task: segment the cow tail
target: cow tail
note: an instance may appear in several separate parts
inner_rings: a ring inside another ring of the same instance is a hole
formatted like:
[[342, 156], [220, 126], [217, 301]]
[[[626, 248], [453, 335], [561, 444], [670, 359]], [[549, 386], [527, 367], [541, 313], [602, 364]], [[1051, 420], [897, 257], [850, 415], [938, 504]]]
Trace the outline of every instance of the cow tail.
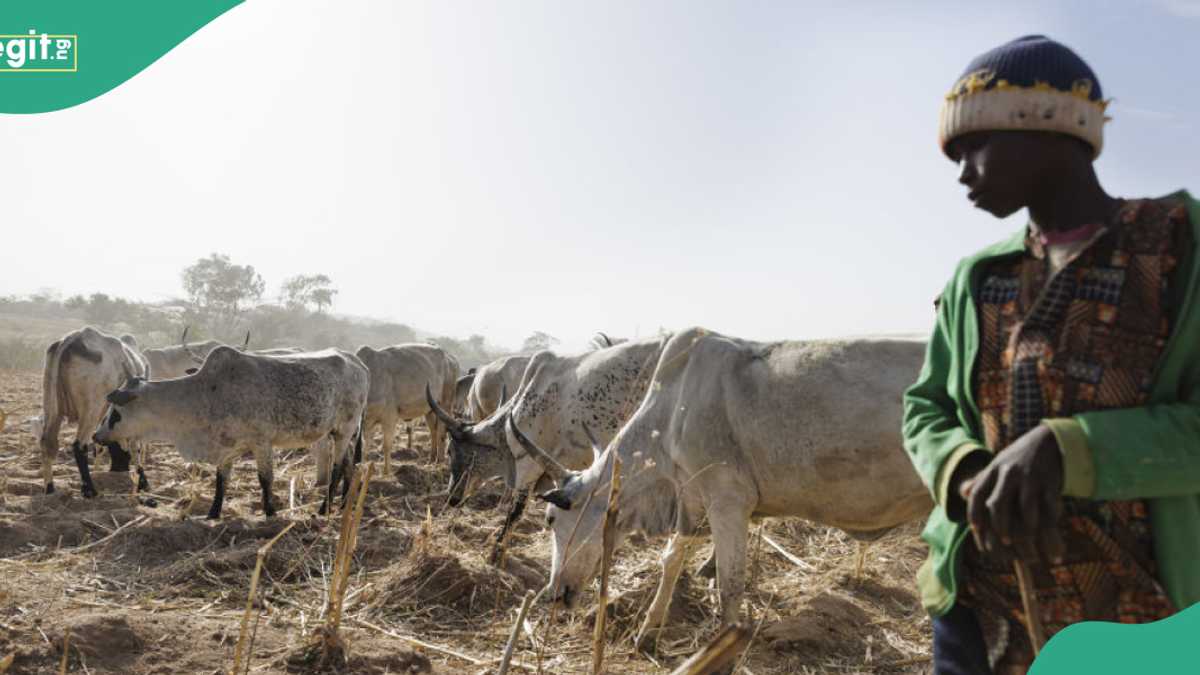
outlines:
[[59, 427], [58, 420], [64, 415], [66, 402], [59, 382], [60, 376], [62, 357], [66, 347], [77, 336], [69, 335], [66, 339], [52, 343], [47, 350], [43, 373], [43, 413], [42, 432], [39, 441], [43, 449], [49, 447], [57, 447], [57, 438], [49, 438], [52, 434], [57, 436], [56, 432]]
[[354, 457], [354, 463], [357, 465], [362, 462], [363, 447], [364, 443], [363, 438], [365, 431], [366, 421], [364, 412], [360, 418], [360, 422], [355, 440]]

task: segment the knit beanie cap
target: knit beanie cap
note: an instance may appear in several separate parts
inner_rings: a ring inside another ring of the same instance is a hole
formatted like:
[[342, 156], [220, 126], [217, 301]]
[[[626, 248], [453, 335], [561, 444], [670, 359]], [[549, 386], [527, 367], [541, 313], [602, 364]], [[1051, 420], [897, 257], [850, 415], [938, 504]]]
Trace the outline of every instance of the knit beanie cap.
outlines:
[[968, 132], [1002, 130], [1035, 130], [1063, 133], [1083, 139], [1094, 148], [1093, 157], [1099, 157], [1103, 143], [1103, 125], [1109, 118], [1104, 115], [1109, 101], [1103, 100], [1100, 84], [1091, 68], [1074, 52], [1063, 45], [1038, 34], [1015, 39], [973, 59], [946, 97], [941, 109], [939, 128], [939, 142], [944, 152], [952, 139]]

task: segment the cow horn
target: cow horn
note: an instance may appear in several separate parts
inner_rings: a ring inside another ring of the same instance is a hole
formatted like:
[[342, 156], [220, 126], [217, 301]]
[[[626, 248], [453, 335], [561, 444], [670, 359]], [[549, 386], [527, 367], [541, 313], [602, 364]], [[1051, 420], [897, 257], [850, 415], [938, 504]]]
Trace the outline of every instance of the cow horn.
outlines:
[[251, 332], [248, 330], [241, 350], [244, 351], [248, 348], [249, 340], [250, 342]]
[[442, 422], [446, 424], [448, 429], [456, 433], [461, 431], [465, 426], [465, 423], [446, 412], [433, 397], [429, 383], [427, 382], [425, 388], [425, 394], [427, 402], [433, 412]]
[[613, 345], [612, 340], [603, 332], [596, 333], [602, 338], [604, 342], [607, 347], [612, 347]]
[[593, 453], [593, 459], [598, 459], [603, 454], [604, 450], [603, 446], [598, 442], [594, 434], [586, 422], [582, 422], [582, 427], [592, 447]]
[[511, 415], [509, 415], [507, 421], [510, 431], [528, 454], [539, 463], [551, 478], [561, 485], [573, 474], [567, 469], [537, 446], [520, 431]]
[[181, 342], [182, 347], [188, 355], [192, 358], [195, 363], [200, 364], [204, 364], [204, 358], [201, 357], [188, 346], [186, 339], [186, 337], [189, 327], [185, 327]]
[[191, 326], [186, 324], [181, 336], [181, 344], [186, 342], [188, 332]]

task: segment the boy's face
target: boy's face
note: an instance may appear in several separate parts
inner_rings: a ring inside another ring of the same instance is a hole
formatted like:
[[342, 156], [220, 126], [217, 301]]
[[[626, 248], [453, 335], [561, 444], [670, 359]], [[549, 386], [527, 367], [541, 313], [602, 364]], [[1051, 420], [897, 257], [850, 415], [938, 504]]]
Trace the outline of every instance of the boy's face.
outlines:
[[1059, 144], [1057, 134], [1025, 131], [982, 131], [966, 134], [954, 139], [947, 147], [949, 156], [961, 166], [959, 182], [968, 188], [968, 199], [978, 208], [985, 210], [999, 218], [1004, 218], [1029, 205], [1040, 190], [1045, 190], [1056, 181], [1047, 181], [1049, 171], [1056, 164], [1055, 157]]

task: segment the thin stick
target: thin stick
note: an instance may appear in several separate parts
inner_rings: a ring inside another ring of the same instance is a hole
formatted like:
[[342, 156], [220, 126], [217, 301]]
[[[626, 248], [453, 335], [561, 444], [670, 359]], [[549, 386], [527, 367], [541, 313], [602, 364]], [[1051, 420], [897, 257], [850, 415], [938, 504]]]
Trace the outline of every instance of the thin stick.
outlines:
[[296, 476], [291, 476], [289, 483], [289, 511], [296, 509]]
[[727, 627], [702, 650], [688, 659], [670, 674], [673, 675], [701, 675], [714, 672], [733, 661], [749, 642], [751, 637], [751, 631], [740, 623], [736, 623]]
[[610, 484], [610, 491], [602, 530], [603, 552], [601, 562], [600, 588], [596, 603], [596, 616], [594, 625], [592, 675], [601, 675], [605, 653], [605, 631], [607, 615], [608, 593], [608, 584], [616, 538], [616, 525], [620, 487], [620, 458], [614, 456]]
[[237, 675], [240, 671], [244, 644], [246, 639], [250, 616], [265, 557], [274, 544], [296, 525], [298, 521], [292, 521], [274, 537], [258, 550], [255, 568], [253, 572], [245, 609], [242, 617], [238, 640], [235, 648], [233, 665], [230, 671], [231, 675]]
[[508, 672], [509, 666], [517, 640], [520, 634], [524, 621], [536, 595], [535, 591], [529, 589], [526, 593], [517, 618], [513, 626], [500, 663], [497, 675], [504, 675]]
[[814, 569], [812, 565], [792, 554], [786, 550], [768, 535], [762, 532], [761, 539], [783, 557], [801, 569], [807, 571], [811, 571]]
[[70, 627], [68, 626], [64, 634], [63, 647], [63, 655], [60, 664], [59, 675], [66, 675], [67, 671], [69, 652], [70, 635], [71, 635]]
[[[100, 545], [110, 540], [117, 535], [128, 528], [135, 526], [149, 519], [150, 515], [145, 515], [128, 522], [122, 525], [103, 538], [82, 546], [68, 549], [63, 549], [58, 552], [64, 554], [79, 553], [90, 549]], [[7, 559], [11, 562], [34, 556], [42, 552], [34, 552]]]
[[1032, 644], [1034, 655], [1037, 656], [1045, 642], [1045, 632], [1041, 618], [1040, 607], [1033, 582], [1032, 575], [1026, 563], [1020, 559], [1015, 559], [1013, 563], [1018, 582], [1021, 597], [1025, 614], [1025, 623]]
[[456, 651], [391, 631], [376, 625], [364, 619], [353, 617], [349, 620], [387, 636], [404, 641], [415, 646], [455, 658], [474, 665], [487, 665], [493, 662], [471, 657]]

